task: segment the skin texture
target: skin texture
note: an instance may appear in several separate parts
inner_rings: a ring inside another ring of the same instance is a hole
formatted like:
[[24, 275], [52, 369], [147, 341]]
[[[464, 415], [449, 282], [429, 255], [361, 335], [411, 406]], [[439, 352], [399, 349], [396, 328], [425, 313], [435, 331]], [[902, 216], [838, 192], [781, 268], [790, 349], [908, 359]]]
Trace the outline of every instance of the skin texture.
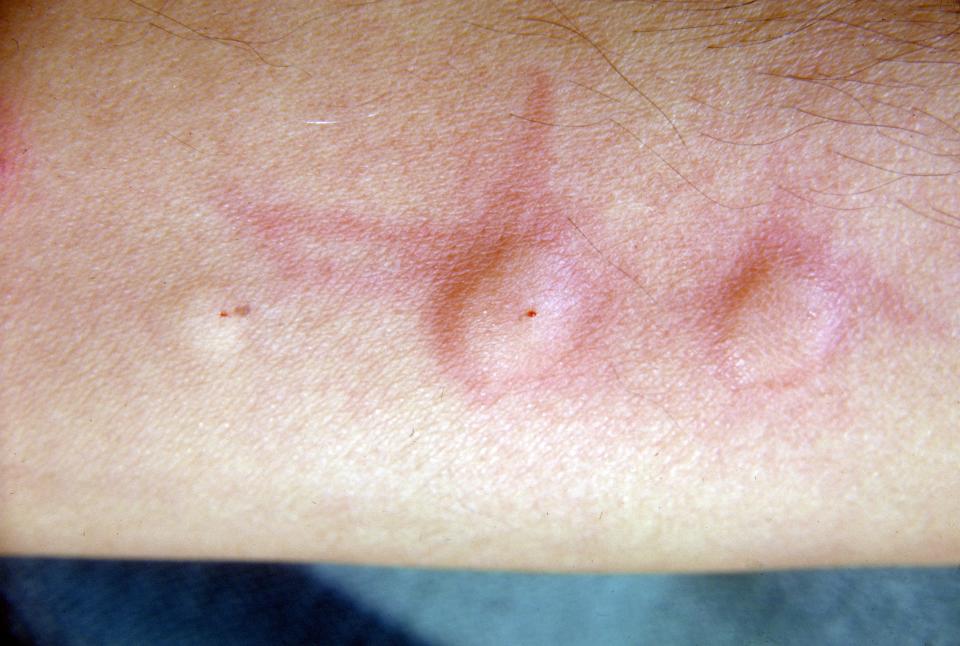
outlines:
[[0, 544], [7, 553], [266, 558], [560, 570], [738, 569], [841, 564], [954, 562], [960, 554], [955, 433], [960, 421], [960, 260], [955, 11], [879, 2], [831, 11], [817, 6], [547, 2], [205, 7], [122, 3], [12, 5], [5, 10], [1, 88], [3, 289], [0, 466], [6, 498], [0, 517]]
[[[509, 130], [509, 141], [497, 149], [493, 173], [475, 173], [473, 159], [464, 160], [458, 187], [462, 203], [450, 217], [437, 222], [429, 214], [406, 226], [380, 224], [384, 216], [363, 216], [345, 209], [332, 213], [287, 204], [267, 205], [255, 200], [226, 199], [217, 209], [240, 234], [253, 242], [287, 279], [283, 287], [297, 298], [304, 294], [331, 294], [342, 299], [402, 310], [417, 323], [419, 342], [432, 364], [425, 379], [448, 387], [472, 409], [483, 411], [506, 399], [577, 399], [583, 390], [619, 389], [610, 366], [613, 339], [632, 323], [623, 312], [642, 292], [642, 287], [590, 238], [599, 222], [586, 201], [558, 195], [550, 185], [551, 164], [547, 122], [552, 116], [552, 88], [547, 77], [533, 74], [533, 87], [526, 103], [527, 120], [518, 120]], [[366, 262], [343, 261], [332, 253], [316, 253], [316, 242], [331, 239], [388, 254], [390, 262], [377, 255]]]
[[[887, 324], [897, 332], [932, 334], [937, 318], [879, 277], [870, 265], [834, 252], [827, 237], [806, 230], [810, 205], [778, 196], [747, 210], [756, 212], [727, 250], [695, 254], [689, 287], [680, 288], [645, 270], [650, 251], [618, 244], [616, 233], [607, 231], [589, 199], [560, 193], [550, 186], [556, 172], [549, 139], [554, 89], [551, 78], [533, 72], [523, 115], [508, 130], [507, 144], [496, 147], [493, 172], [476, 173], [474, 159], [467, 159], [456, 184], [461, 200], [452, 217], [436, 222], [428, 215], [408, 226], [382, 225], [383, 216], [363, 216], [343, 207], [332, 212], [289, 203], [266, 204], [253, 198], [230, 195], [215, 207], [228, 224], [255, 245], [284, 278], [283, 287], [294, 298], [336, 298], [352, 305], [400, 310], [417, 323], [414, 343], [427, 354], [423, 381], [445, 387], [473, 413], [533, 405], [546, 415], [571, 402], [602, 401], [604, 409], [618, 404], [633, 409], [642, 405], [647, 374], [666, 369], [690, 374], [716, 403], [710, 417], [729, 416], [731, 425], [745, 422], [737, 417], [777, 406], [779, 397], [809, 385], [840, 363], [875, 326]], [[333, 241], [378, 252], [367, 261], [341, 260], [333, 250], [318, 248]], [[681, 412], [688, 394], [669, 406]], [[669, 266], [671, 279], [681, 269]]]

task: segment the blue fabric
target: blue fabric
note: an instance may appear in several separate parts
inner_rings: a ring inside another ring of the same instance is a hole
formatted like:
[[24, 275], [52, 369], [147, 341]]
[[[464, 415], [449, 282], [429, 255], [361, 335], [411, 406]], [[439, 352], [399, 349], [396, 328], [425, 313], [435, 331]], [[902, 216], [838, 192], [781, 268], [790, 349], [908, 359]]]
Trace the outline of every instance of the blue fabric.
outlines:
[[720, 575], [564, 575], [466, 572], [322, 565], [307, 566], [256, 564], [91, 561], [46, 559], [0, 559], [0, 612], [10, 643], [51, 645], [94, 644], [414, 644], [558, 646], [639, 644], [672, 645], [727, 645], [960, 646], [960, 572], [957, 568], [848, 570]]
[[407, 646], [426, 643], [410, 636], [311, 576], [302, 566], [253, 564], [139, 562], [30, 559], [0, 559], [0, 583], [7, 608], [10, 637], [21, 642], [55, 646], [81, 645], [154, 645], [365, 644]]

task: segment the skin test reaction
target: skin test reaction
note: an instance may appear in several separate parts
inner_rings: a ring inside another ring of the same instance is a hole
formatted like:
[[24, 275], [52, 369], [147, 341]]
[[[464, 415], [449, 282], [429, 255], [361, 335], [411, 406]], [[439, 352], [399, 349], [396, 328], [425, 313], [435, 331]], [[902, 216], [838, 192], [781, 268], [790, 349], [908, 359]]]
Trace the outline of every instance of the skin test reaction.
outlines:
[[[625, 245], [590, 196], [557, 191], [550, 123], [554, 116], [552, 80], [535, 75], [522, 119], [514, 118], [511, 141], [498, 146], [493, 164], [464, 164], [481, 170], [462, 177], [462, 210], [448, 220], [430, 216], [398, 226], [344, 209], [319, 210], [238, 192], [228, 194], [217, 207], [261, 251], [295, 293], [323, 292], [409, 310], [433, 367], [432, 379], [454, 391], [470, 409], [484, 410], [504, 401], [563, 402], [578, 400], [655, 400], [648, 392], [663, 392], [673, 386], [656, 382], [658, 375], [689, 374], [685, 381], [705, 398], [741, 412], [754, 410], [776, 393], [803, 387], [855, 345], [872, 319], [864, 319], [863, 312], [903, 327], [916, 319], [917, 309], [860, 261], [835, 252], [828, 237], [804, 225], [803, 206], [785, 196], [744, 215], [738, 228], [704, 226], [696, 235], [725, 241], [725, 252], [704, 252], [681, 270], [692, 279], [675, 288], [668, 277], [653, 273], [646, 262], [652, 253], [670, 253]], [[320, 239], [355, 245], [371, 253], [358, 267], [315, 248]]]

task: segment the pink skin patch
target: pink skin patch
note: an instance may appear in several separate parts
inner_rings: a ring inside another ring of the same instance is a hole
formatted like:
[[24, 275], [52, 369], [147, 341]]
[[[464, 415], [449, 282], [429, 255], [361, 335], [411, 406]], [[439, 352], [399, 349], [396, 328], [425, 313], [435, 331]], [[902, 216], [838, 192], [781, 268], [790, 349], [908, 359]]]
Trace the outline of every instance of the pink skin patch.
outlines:
[[16, 195], [17, 190], [18, 178], [27, 150], [23, 137], [21, 122], [11, 103], [0, 99], [0, 215], [5, 210], [7, 205]]
[[625, 277], [617, 274], [571, 221], [568, 204], [532, 198], [539, 194], [504, 196], [488, 206], [483, 217], [499, 224], [476, 232], [470, 247], [462, 250], [435, 280], [436, 291], [432, 294], [427, 319], [434, 352], [445, 371], [464, 384], [472, 395], [482, 401], [490, 401], [519, 390], [547, 387], [563, 389], [578, 377], [604, 378], [596, 372], [604, 363], [597, 360], [611, 326], [617, 323], [624, 291], [633, 287]]
[[[636, 297], [636, 286], [603, 252], [591, 237], [599, 233], [597, 214], [585, 205], [555, 193], [550, 184], [549, 126], [516, 118], [516, 140], [496, 155], [500, 169], [490, 178], [464, 178], [463, 208], [447, 222], [428, 216], [416, 224], [390, 225], [381, 218], [361, 216], [347, 211], [315, 211], [294, 205], [252, 202], [235, 192], [218, 204], [220, 210], [270, 258], [285, 280], [301, 292], [315, 291], [415, 310], [427, 347], [443, 381], [454, 384], [469, 402], [486, 406], [505, 397], [532, 390], [575, 395], [584, 381], [592, 385], [609, 382], [604, 351], [614, 326], [623, 323], [624, 301]], [[527, 115], [540, 122], [552, 119], [551, 92], [546, 80], [541, 78], [527, 101]], [[351, 249], [359, 251], [350, 261]]]
[[[386, 308], [412, 316], [430, 362], [430, 378], [474, 408], [485, 409], [508, 398], [531, 402], [581, 402], [592, 399], [647, 399], [646, 391], [668, 393], [693, 388], [710, 402], [725, 401], [701, 392], [702, 388], [740, 397], [745, 391], [761, 389], [760, 402], [772, 391], [797, 388], [822, 371], [859, 338], [872, 313], [895, 319], [908, 309], [859, 263], [833, 253], [827, 239], [804, 230], [796, 206], [768, 205], [757, 220], [754, 213], [698, 233], [711, 251], [705, 257], [675, 261], [677, 273], [693, 278], [694, 287], [673, 288], [671, 273], [645, 268], [652, 251], [632, 252], [588, 197], [558, 186], [550, 143], [553, 91], [547, 77], [537, 76], [526, 104], [525, 119], [515, 119], [510, 140], [465, 161], [454, 212], [446, 219], [427, 213], [420, 220], [383, 218], [346, 209], [315, 209], [301, 204], [252, 198], [239, 190], [223, 197], [217, 210], [270, 261], [288, 291], [301, 295], [322, 292], [326, 303], [341, 302], [361, 309]], [[708, 245], [707, 240], [736, 240], [733, 244]], [[656, 252], [670, 258], [669, 248]]]
[[841, 347], [855, 320], [855, 299], [849, 290], [858, 283], [827, 251], [824, 241], [780, 222], [775, 222], [754, 233], [716, 287], [715, 296], [709, 302], [709, 315], [714, 357], [720, 375], [735, 388], [750, 386], [788, 387], [797, 384], [823, 364]]

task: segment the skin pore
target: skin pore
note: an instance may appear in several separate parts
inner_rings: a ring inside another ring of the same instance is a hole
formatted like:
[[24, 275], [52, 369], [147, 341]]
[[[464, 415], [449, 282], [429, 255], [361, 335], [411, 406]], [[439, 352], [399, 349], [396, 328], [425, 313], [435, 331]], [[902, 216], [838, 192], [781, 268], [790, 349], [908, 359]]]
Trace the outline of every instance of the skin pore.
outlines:
[[954, 561], [960, 556], [955, 431], [960, 420], [960, 228], [957, 6], [902, 3], [539, 2], [189, 5], [106, 2], [11, 6], [4, 10], [0, 118], [3, 279], [0, 471], [7, 498], [0, 519], [0, 544], [7, 553], [302, 559], [450, 566], [593, 570], [710, 569]]

